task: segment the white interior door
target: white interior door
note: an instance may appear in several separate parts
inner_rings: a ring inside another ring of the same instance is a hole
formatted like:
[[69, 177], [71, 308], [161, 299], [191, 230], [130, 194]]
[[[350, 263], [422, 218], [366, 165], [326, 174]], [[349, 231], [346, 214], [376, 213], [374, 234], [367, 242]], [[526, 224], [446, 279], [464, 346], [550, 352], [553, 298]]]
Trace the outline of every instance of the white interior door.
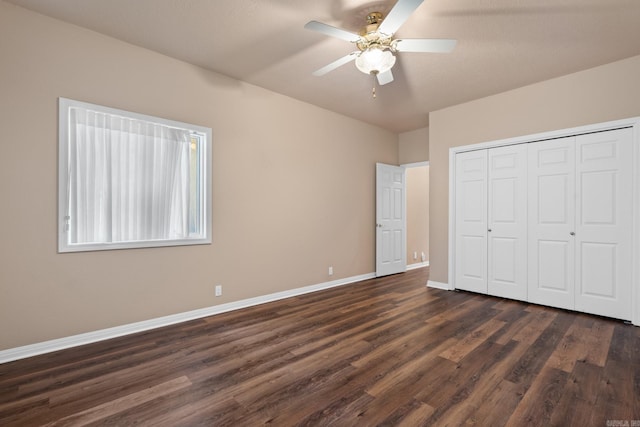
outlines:
[[575, 136], [527, 144], [528, 149], [528, 301], [561, 308], [573, 309], [575, 304], [575, 275], [574, 271], [575, 215]]
[[508, 146], [488, 149], [488, 282], [487, 286], [488, 294], [519, 300], [527, 300], [527, 150], [526, 143]]
[[383, 276], [406, 271], [406, 191], [405, 168], [377, 163], [376, 168], [376, 276]]
[[480, 150], [471, 152], [457, 153], [455, 161], [455, 252], [455, 273], [454, 284], [455, 288], [482, 293], [487, 293], [487, 150]]
[[632, 274], [632, 211], [633, 207], [632, 186], [632, 128], [581, 135], [576, 138], [576, 204], [577, 208], [576, 241], [576, 310], [622, 319], [631, 320], [632, 316], [631, 292]]

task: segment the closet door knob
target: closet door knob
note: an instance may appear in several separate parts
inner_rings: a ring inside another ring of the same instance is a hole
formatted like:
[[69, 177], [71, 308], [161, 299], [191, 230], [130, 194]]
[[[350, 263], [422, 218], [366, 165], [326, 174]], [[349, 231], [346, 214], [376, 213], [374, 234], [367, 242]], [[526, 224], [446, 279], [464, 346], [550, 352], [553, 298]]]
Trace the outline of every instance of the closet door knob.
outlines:
[[491, 230], [489, 227], [488, 232], [492, 232], [492, 228]]
[[575, 235], [575, 231], [574, 233], [573, 231], [569, 233], [572, 237], [573, 236]]

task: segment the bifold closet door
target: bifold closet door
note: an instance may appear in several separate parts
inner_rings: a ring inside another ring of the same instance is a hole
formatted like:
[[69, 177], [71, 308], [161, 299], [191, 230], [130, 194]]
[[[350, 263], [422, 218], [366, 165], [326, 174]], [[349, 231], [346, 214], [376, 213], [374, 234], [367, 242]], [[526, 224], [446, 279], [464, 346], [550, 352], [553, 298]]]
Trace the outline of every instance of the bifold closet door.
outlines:
[[528, 301], [549, 306], [571, 309], [575, 307], [575, 249], [575, 136], [528, 144]]
[[632, 232], [633, 228], [632, 159], [633, 155], [632, 140], [632, 128], [609, 131], [576, 136], [576, 195], [577, 217], [575, 234], [576, 266], [576, 290], [575, 310], [628, 320], [632, 319]]
[[455, 288], [627, 320], [632, 320], [633, 238], [634, 227], [633, 208], [633, 128], [623, 128], [529, 143], [458, 153], [455, 160], [455, 223], [454, 284]]
[[455, 284], [456, 288], [520, 300], [527, 300], [526, 252], [527, 215], [526, 208], [526, 157], [527, 151], [525, 145], [515, 145], [456, 154], [456, 277]]
[[628, 128], [528, 144], [529, 229], [528, 240], [528, 298], [531, 302], [627, 320], [632, 319], [632, 232], [633, 228], [632, 159], [632, 130]]
[[527, 300], [527, 294], [527, 152], [526, 143], [489, 149], [488, 154], [488, 276], [488, 294], [503, 297], [520, 300]]
[[487, 293], [487, 150], [470, 151], [456, 154], [455, 165], [455, 283], [455, 288], [482, 293]]

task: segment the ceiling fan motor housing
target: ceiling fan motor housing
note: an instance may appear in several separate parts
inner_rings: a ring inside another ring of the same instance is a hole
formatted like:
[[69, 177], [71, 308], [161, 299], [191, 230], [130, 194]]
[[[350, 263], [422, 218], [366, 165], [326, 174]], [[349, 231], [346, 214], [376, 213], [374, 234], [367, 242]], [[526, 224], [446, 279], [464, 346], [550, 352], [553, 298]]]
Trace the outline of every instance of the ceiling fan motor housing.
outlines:
[[367, 19], [368, 25], [363, 28], [360, 33], [360, 40], [356, 41], [356, 45], [360, 51], [365, 51], [371, 48], [375, 48], [384, 50], [388, 49], [392, 49], [392, 36], [383, 34], [378, 32], [378, 27], [382, 21], [383, 15], [379, 12], [373, 12], [367, 15]]
[[379, 24], [381, 23], [383, 18], [383, 14], [379, 12], [371, 12], [371, 13], [367, 15], [366, 19], [368, 24]]

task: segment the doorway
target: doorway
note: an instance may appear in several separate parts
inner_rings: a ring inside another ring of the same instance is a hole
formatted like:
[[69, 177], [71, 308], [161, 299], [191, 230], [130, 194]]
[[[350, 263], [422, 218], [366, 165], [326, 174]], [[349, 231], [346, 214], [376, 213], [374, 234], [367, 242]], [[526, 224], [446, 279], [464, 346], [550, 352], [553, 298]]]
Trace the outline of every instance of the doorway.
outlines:
[[406, 250], [407, 258], [407, 270], [429, 266], [429, 164], [428, 160], [423, 162], [413, 163], [403, 165], [406, 170], [407, 228]]

